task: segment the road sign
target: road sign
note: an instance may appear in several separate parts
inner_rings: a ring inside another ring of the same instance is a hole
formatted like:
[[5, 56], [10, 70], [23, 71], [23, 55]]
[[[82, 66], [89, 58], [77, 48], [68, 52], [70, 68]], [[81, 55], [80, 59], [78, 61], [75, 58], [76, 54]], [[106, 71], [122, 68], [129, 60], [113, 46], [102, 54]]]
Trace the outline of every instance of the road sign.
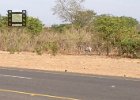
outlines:
[[16, 11], [8, 10], [8, 26], [26, 26], [26, 21], [27, 15], [26, 14], [26, 10], [22, 10], [20, 13], [20, 11]]

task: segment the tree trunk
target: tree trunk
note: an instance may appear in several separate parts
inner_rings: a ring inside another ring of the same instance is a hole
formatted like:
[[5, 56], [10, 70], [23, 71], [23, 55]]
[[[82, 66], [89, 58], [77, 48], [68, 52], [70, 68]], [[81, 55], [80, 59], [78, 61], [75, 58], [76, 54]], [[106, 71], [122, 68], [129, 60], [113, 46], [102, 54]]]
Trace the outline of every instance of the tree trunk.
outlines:
[[107, 39], [107, 43], [106, 52], [107, 54], [105, 55], [109, 56], [109, 41]]

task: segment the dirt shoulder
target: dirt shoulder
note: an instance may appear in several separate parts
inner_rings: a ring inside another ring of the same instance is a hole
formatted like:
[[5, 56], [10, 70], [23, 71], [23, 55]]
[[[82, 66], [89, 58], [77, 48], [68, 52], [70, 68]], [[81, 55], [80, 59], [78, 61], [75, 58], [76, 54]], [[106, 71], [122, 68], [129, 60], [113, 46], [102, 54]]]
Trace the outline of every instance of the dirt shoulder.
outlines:
[[0, 51], [0, 66], [12, 67], [32, 69], [36, 69], [54, 71], [60, 71], [64, 72], [66, 70], [69, 72], [74, 72], [78, 73], [91, 74], [103, 75], [116, 76], [124, 76], [136, 78], [140, 78], [140, 59], [119, 58], [113, 58], [102, 56], [83, 56], [65, 55], [58, 55], [54, 57], [50, 55], [45, 54], [41, 56], [37, 55], [34, 53], [29, 53], [23, 52], [19, 54], [10, 54], [7, 52]]

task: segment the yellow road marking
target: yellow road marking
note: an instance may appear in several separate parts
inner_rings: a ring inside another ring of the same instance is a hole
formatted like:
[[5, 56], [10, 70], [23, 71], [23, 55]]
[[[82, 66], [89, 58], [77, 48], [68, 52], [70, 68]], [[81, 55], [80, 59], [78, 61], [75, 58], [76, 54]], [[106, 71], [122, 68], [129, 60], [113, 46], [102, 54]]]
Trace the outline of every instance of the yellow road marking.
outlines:
[[0, 89], [0, 92], [5, 92], [14, 93], [27, 95], [36, 96], [45, 97], [57, 99], [62, 100], [80, 100], [78, 99], [71, 98], [65, 97], [55, 96], [44, 94], [40, 94], [27, 92], [16, 91], [12, 90]]

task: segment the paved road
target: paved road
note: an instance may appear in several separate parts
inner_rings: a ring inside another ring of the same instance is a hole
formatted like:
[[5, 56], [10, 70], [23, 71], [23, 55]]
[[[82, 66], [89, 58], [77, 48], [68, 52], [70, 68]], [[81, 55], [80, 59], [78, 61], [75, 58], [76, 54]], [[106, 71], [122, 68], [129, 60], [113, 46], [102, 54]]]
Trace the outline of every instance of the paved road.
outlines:
[[114, 77], [99, 76], [87, 75], [77, 74], [67, 73], [49, 72], [33, 70], [19, 69], [0, 68], [0, 100], [140, 100], [140, 80], [138, 79], [134, 79]]

